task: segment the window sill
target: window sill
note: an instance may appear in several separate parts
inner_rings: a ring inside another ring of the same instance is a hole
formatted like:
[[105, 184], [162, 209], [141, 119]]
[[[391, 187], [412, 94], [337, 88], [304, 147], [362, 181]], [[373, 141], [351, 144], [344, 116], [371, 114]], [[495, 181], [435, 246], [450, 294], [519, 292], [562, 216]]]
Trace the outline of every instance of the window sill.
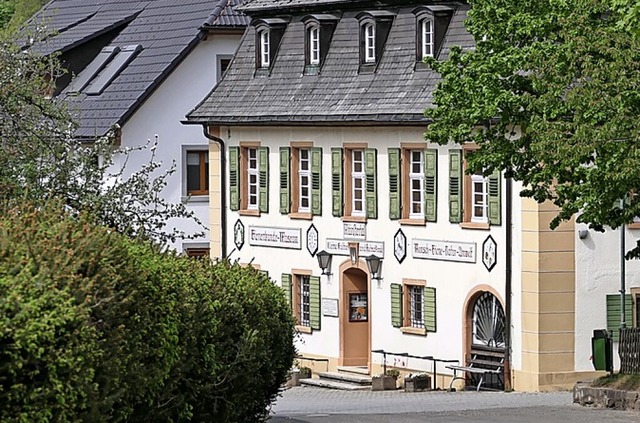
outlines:
[[243, 209], [245, 210], [240, 210], [238, 211], [239, 215], [244, 216], [260, 216], [260, 211], [258, 210], [253, 210]]
[[343, 216], [342, 219], [343, 222], [355, 222], [366, 223], [367, 221], [367, 217], [353, 216]]
[[417, 335], [426, 336], [427, 332], [425, 328], [421, 328], [409, 327], [402, 326], [400, 329], [402, 333], [407, 334]]
[[311, 220], [313, 219], [313, 215], [310, 213], [302, 213], [296, 212], [294, 213], [290, 213], [289, 216], [292, 219]]
[[302, 333], [311, 334], [312, 332], [312, 328], [308, 326], [296, 325], [295, 328], [297, 332]]
[[640, 223], [636, 223], [631, 223], [626, 226], [628, 230], [629, 229], [640, 229]]
[[404, 218], [399, 220], [399, 224], [403, 225], [424, 226], [426, 224], [426, 220], [424, 219], [420, 219]]
[[490, 228], [490, 224], [489, 223], [469, 222], [462, 222], [461, 224], [460, 222], [460, 227], [464, 229], [487, 230], [491, 229]]
[[182, 196], [181, 198], [181, 202], [184, 203], [208, 203], [209, 201], [209, 195], [207, 194], [203, 195], [199, 195], [191, 194], [193, 195], [186, 196]]

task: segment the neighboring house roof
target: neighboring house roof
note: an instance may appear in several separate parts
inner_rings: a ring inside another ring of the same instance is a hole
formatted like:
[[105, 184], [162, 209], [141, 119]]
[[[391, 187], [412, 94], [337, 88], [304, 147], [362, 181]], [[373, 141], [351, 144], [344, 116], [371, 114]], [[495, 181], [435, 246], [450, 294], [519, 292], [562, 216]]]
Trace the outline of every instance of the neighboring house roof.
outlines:
[[[301, 125], [347, 123], [352, 124], [390, 124], [425, 123], [424, 109], [432, 105], [432, 94], [439, 79], [438, 75], [430, 69], [416, 70], [416, 17], [412, 12], [417, 2], [404, 2], [409, 7], [392, 7], [397, 13], [375, 73], [359, 73], [359, 23], [355, 16], [357, 11], [342, 12], [336, 3], [353, 6], [352, 2], [329, 0], [310, 1], [296, 0], [278, 1], [254, 0], [244, 8], [253, 7], [251, 16], [257, 19], [264, 15], [252, 12], [257, 7], [281, 7], [281, 15], [292, 11], [285, 8], [284, 4], [306, 5], [327, 4], [323, 11], [341, 17], [335, 29], [326, 58], [319, 75], [305, 75], [304, 24], [300, 21], [304, 14], [295, 14], [287, 26], [268, 76], [256, 75], [255, 27], [248, 27], [234, 59], [224, 78], [207, 97], [187, 115], [187, 122], [216, 125], [280, 125], [284, 124]], [[459, 3], [447, 3], [456, 8], [443, 41], [439, 59], [446, 58], [453, 44], [469, 49], [474, 47], [473, 37], [463, 28], [469, 6]], [[370, 6], [382, 7], [381, 2], [369, 2]]]
[[[88, 54], [95, 55], [95, 62], [102, 56], [115, 63], [118, 58], [117, 51], [124, 52], [129, 45], [128, 61], [121, 57], [122, 66], [117, 69], [110, 69], [107, 63], [88, 65], [78, 74], [78, 78], [88, 78], [82, 72], [97, 72], [93, 77], [89, 76], [87, 87], [103, 73], [114, 73], [103, 77], [107, 84], [98, 94], [88, 95], [83, 90], [78, 93], [69, 93], [69, 87], [59, 95], [68, 102], [80, 125], [77, 133], [78, 137], [93, 137], [103, 135], [116, 124], [123, 125], [137, 108], [205, 35], [205, 30], [218, 29], [244, 29], [249, 22], [247, 17], [234, 9], [242, 0], [151, 0], [143, 1], [121, 0], [52, 0], [27, 23], [27, 28], [44, 27], [55, 34], [30, 48], [43, 54], [58, 52], [80, 56]], [[104, 46], [117, 52], [109, 57], [98, 54]], [[96, 49], [95, 42], [103, 42]]]

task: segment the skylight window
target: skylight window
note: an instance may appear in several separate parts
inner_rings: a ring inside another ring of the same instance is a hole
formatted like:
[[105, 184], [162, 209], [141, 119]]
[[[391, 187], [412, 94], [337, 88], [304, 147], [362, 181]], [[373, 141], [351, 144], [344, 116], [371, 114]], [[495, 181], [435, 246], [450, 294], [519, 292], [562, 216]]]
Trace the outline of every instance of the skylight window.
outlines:
[[111, 47], [104, 47], [98, 55], [75, 79], [69, 89], [69, 93], [80, 93], [87, 85], [105, 66], [120, 50], [120, 48], [116, 46]]
[[129, 45], [124, 47], [111, 61], [91, 84], [86, 91], [86, 95], [100, 95], [104, 90], [108, 86], [142, 49], [141, 45], [138, 44], [134, 45]]

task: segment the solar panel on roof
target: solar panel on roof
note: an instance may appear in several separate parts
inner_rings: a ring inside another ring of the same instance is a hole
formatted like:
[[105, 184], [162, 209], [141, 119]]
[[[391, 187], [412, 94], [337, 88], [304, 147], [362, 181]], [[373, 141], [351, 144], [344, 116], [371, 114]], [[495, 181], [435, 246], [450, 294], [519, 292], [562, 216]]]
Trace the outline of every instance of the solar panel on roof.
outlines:
[[142, 46], [138, 44], [134, 45], [129, 45], [124, 47], [116, 56], [104, 69], [101, 74], [97, 77], [87, 89], [86, 92], [87, 95], [99, 95], [117, 76], [135, 56], [138, 52], [142, 50]]
[[116, 46], [114, 47], [104, 47], [95, 59], [78, 75], [69, 89], [69, 93], [80, 93], [86, 86], [105, 66], [120, 50], [120, 48]]

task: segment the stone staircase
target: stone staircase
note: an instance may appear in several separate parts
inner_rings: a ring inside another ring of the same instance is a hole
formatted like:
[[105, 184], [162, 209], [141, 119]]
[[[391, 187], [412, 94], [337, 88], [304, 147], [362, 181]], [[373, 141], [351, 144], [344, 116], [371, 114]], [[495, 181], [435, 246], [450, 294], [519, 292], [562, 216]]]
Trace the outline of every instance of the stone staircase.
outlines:
[[372, 379], [366, 366], [362, 367], [358, 366], [339, 366], [337, 372], [321, 372], [317, 373], [318, 378], [304, 379], [299, 380], [301, 385], [319, 387], [331, 389], [347, 390], [351, 391], [356, 390], [371, 390]]

